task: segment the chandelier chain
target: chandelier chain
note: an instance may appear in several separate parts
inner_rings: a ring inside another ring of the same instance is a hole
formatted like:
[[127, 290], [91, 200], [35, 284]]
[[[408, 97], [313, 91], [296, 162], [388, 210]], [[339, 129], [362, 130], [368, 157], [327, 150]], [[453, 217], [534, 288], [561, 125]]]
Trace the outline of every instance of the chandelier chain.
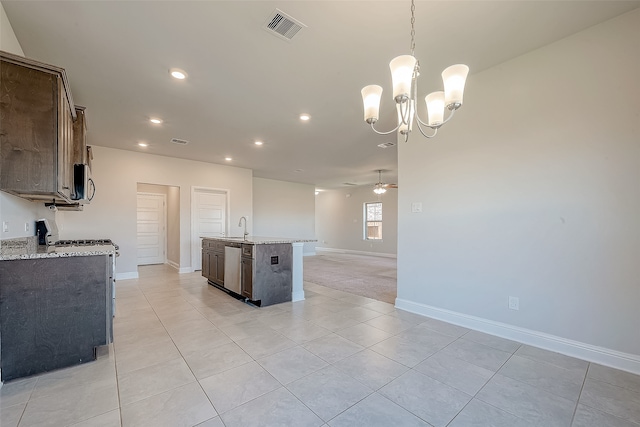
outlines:
[[411, 51], [411, 55], [414, 56], [415, 44], [415, 5], [414, 0], [412, 0], [411, 3]]

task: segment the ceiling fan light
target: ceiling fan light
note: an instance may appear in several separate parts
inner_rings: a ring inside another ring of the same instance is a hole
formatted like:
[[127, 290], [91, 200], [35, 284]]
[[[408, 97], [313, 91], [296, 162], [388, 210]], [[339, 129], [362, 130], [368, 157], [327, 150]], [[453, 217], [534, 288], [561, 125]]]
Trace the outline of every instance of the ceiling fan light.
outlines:
[[373, 191], [375, 192], [373, 193], [380, 195], [385, 193], [386, 191], [386, 189], [382, 186], [379, 184], [377, 184]]
[[363, 101], [364, 111], [364, 119], [368, 124], [374, 123], [378, 120], [379, 116], [380, 101], [383, 88], [378, 85], [369, 85], [364, 87], [361, 91]]
[[413, 74], [417, 59], [411, 55], [402, 55], [392, 59], [389, 65], [392, 76], [393, 92], [393, 97], [396, 102], [402, 102], [410, 97]]
[[463, 64], [456, 64], [445, 69], [442, 73], [442, 77], [444, 85], [445, 101], [446, 106], [451, 109], [457, 109], [463, 104], [463, 95], [466, 79], [469, 71], [469, 67]]
[[427, 108], [428, 118], [428, 122], [429, 126], [440, 126], [443, 122], [444, 118], [445, 96], [444, 91], [436, 91], [438, 92], [433, 92], [426, 96], [425, 100]]

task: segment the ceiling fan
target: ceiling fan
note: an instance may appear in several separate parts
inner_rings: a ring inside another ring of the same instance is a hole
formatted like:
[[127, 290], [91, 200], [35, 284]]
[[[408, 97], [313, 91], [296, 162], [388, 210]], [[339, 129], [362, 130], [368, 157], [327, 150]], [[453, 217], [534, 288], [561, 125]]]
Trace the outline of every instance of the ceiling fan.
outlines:
[[381, 170], [377, 170], [379, 177], [378, 182], [375, 184], [373, 192], [379, 195], [386, 193], [384, 192], [386, 192], [388, 188], [398, 188], [398, 184], [387, 184], [382, 182], [381, 179]]

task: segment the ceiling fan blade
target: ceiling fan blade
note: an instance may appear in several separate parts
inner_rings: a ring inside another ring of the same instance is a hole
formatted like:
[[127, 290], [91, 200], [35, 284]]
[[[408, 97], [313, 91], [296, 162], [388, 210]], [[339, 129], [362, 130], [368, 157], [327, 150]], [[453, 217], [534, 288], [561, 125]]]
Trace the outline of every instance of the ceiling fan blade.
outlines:
[[398, 185], [397, 184], [393, 184], [389, 183], [390, 184], [383, 184], [383, 187], [388, 188], [393, 188], [397, 189], [398, 187]]

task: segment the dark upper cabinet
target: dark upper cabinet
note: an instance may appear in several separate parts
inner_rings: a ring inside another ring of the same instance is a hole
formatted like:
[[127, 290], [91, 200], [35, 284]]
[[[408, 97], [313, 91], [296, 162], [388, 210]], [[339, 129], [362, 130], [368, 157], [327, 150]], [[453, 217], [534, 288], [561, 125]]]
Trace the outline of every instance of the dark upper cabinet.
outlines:
[[[74, 122], [77, 116], [64, 69], [0, 51], [0, 190], [34, 201], [65, 203], [72, 203], [73, 175], [73, 167], [76, 151], [85, 149], [74, 149]], [[84, 109], [82, 115], [83, 123], [76, 126], [84, 130]], [[78, 141], [85, 139], [78, 136]]]

